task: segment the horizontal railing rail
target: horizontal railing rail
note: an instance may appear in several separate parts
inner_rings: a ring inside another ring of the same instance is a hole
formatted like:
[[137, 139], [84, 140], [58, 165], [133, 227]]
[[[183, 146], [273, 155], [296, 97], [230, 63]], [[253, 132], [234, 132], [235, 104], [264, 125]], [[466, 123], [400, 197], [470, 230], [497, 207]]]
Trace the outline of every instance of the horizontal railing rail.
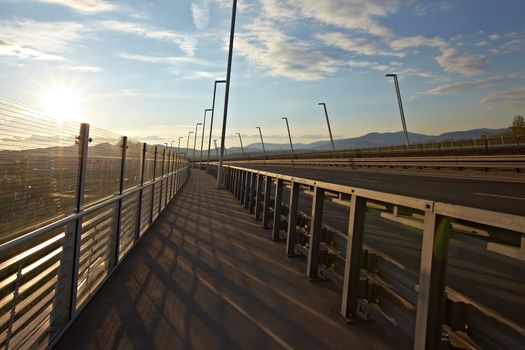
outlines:
[[[507, 316], [507, 311], [497, 310], [461, 293], [447, 284], [447, 270], [450, 241], [455, 244], [465, 238], [499, 235], [509, 240], [519, 255], [525, 258], [525, 217], [375, 191], [231, 165], [226, 165], [223, 185], [261, 222], [263, 227], [271, 229], [271, 239], [286, 241], [285, 253], [290, 256], [305, 255], [307, 259], [306, 276], [312, 280], [323, 278], [330, 279], [340, 286], [342, 294], [340, 314], [347, 319], [373, 318], [400, 329], [414, 349], [437, 349], [450, 345], [462, 348], [518, 348], [525, 343], [525, 327]], [[347, 233], [324, 224], [323, 213], [328, 199], [348, 209]], [[384, 237], [387, 231], [394, 236], [387, 241], [412, 239], [402, 252], [382, 252], [373, 241], [365, 242], [368, 237]], [[299, 199], [299, 192], [312, 197], [310, 202]], [[523, 264], [524, 259], [515, 259], [512, 263]], [[211, 164], [211, 172], [216, 172], [216, 164]], [[288, 196], [288, 202], [283, 200], [285, 192]], [[304, 204], [311, 214], [305, 214]], [[386, 232], [380, 231], [384, 224]]]
[[2, 220], [0, 224], [0, 349], [43, 349], [52, 347], [110, 276], [185, 183], [189, 175], [189, 163], [186, 157], [167, 147], [148, 145], [84, 124], [78, 125], [72, 122], [57, 121], [25, 106], [0, 99], [0, 114], [3, 136], [0, 140], [0, 162], [2, 169], [0, 176], [0, 213]]

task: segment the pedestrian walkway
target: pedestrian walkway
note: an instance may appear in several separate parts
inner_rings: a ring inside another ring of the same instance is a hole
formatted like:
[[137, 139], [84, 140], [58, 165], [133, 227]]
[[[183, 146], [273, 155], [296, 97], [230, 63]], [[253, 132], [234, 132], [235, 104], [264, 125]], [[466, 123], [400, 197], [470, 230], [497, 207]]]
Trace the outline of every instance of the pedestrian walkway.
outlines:
[[337, 315], [341, 293], [329, 282], [310, 282], [304, 277], [306, 261], [301, 258], [288, 258], [284, 253], [284, 245], [271, 241], [269, 230], [263, 230], [260, 225], [228, 191], [215, 191], [215, 179], [199, 170], [192, 170], [188, 183], [77, 319], [56, 346], [55, 349], [266, 349], [393, 349], [396, 343], [374, 322], [347, 325]]

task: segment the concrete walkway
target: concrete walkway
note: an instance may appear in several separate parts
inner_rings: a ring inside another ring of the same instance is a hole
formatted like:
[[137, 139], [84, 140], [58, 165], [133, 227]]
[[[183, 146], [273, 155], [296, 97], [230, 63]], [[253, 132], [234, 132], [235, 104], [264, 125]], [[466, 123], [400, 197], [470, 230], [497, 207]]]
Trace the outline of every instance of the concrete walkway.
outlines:
[[299, 258], [290, 259], [285, 256], [283, 244], [271, 241], [269, 231], [265, 231], [229, 192], [214, 190], [215, 179], [199, 170], [193, 170], [188, 183], [121, 265], [112, 277], [80, 315], [54, 349], [289, 349], [393, 349], [397, 343], [374, 322], [347, 325], [337, 315], [341, 294], [328, 282], [311, 283], [304, 276], [306, 260]]

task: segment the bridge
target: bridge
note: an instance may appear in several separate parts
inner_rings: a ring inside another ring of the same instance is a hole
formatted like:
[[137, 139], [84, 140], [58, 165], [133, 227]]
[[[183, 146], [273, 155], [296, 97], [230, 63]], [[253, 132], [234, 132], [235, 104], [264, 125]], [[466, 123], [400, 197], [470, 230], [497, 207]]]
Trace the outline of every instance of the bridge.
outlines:
[[308, 348], [521, 349], [525, 343], [525, 241], [524, 192], [519, 171], [523, 166], [520, 160], [502, 171], [479, 171], [475, 177], [442, 170], [438, 174], [399, 167], [395, 169], [339, 167], [264, 159], [260, 161], [236, 160], [225, 165], [222, 189], [215, 189], [217, 164], [193, 162], [174, 148], [150, 145], [85, 124], [52, 120], [24, 106], [4, 101], [0, 105], [3, 126], [9, 135], [0, 142], [1, 183], [0, 268], [0, 349], [44, 348]]

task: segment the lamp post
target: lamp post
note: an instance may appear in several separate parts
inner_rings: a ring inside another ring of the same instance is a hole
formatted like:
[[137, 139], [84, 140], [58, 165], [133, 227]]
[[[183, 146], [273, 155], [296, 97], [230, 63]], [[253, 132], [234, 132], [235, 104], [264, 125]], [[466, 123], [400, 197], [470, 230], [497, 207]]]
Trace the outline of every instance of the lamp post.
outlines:
[[293, 145], [291, 137], [290, 129], [289, 127], [288, 118], [286, 117], [282, 117], [286, 122], [287, 129], [288, 133], [289, 139], [290, 144], [292, 153], [294, 153]]
[[215, 102], [216, 96], [217, 84], [224, 83], [226, 83], [226, 80], [215, 80], [214, 85], [213, 99], [212, 103], [210, 127], [209, 140], [208, 150], [207, 159], [207, 170], [208, 172], [209, 164], [210, 154], [213, 125], [214, 116]]
[[195, 157], [196, 141], [198, 131], [196, 130], [198, 130], [198, 126], [203, 124], [201, 123], [197, 123], [196, 126], [194, 138], [193, 156], [193, 157], [192, 161], [195, 162]]
[[182, 138], [183, 140], [183, 137], [179, 137], [178, 142], [177, 154], [179, 154], [180, 150], [180, 142]]
[[186, 151], [186, 158], [187, 156], [187, 155], [189, 151], [189, 142], [191, 134], [195, 133], [192, 131], [191, 130], [188, 134], [187, 144]]
[[387, 74], [384, 76], [389, 77], [393, 77], [395, 85], [398, 102], [401, 118], [403, 129], [405, 141], [405, 144], [407, 147], [411, 145], [410, 144], [408, 133], [405, 120], [404, 112], [402, 102], [399, 85], [398, 81], [397, 74]]
[[324, 109], [325, 114], [328, 127], [328, 129], [330, 137], [332, 147], [333, 151], [335, 151], [335, 147], [332, 134], [329, 120], [329, 116], [328, 116], [326, 104], [321, 102], [322, 103], [318, 103], [318, 105], [322, 105]]
[[241, 148], [243, 156], [244, 156], [245, 152], [244, 151], [243, 143], [242, 142], [241, 133], [236, 133], [239, 137]]
[[219, 159], [219, 153], [217, 143], [217, 139], [214, 139], [215, 148], [217, 159]]
[[[211, 111], [211, 109], [205, 109], [204, 114], [203, 126], [201, 142], [200, 158], [200, 162], [202, 163], [202, 156], [203, 148], [204, 134], [206, 122], [206, 113], [209, 111]], [[199, 167], [200, 168], [202, 168], [202, 164], [201, 163]]]
[[225, 97], [224, 107], [223, 122], [221, 138], [221, 146], [217, 176], [217, 188], [222, 188], [222, 174], [223, 158], [225, 147], [225, 137], [227, 121], [228, 106], [229, 98], [229, 94], [231, 79], [231, 70], [233, 54], [233, 50], [235, 27], [237, 0], [233, 0], [230, 34], [229, 49], [226, 80]]
[[261, 128], [257, 126], [256, 128], [259, 130], [260, 137], [263, 150], [264, 157], [266, 160], [266, 154], [265, 147], [262, 134]]

